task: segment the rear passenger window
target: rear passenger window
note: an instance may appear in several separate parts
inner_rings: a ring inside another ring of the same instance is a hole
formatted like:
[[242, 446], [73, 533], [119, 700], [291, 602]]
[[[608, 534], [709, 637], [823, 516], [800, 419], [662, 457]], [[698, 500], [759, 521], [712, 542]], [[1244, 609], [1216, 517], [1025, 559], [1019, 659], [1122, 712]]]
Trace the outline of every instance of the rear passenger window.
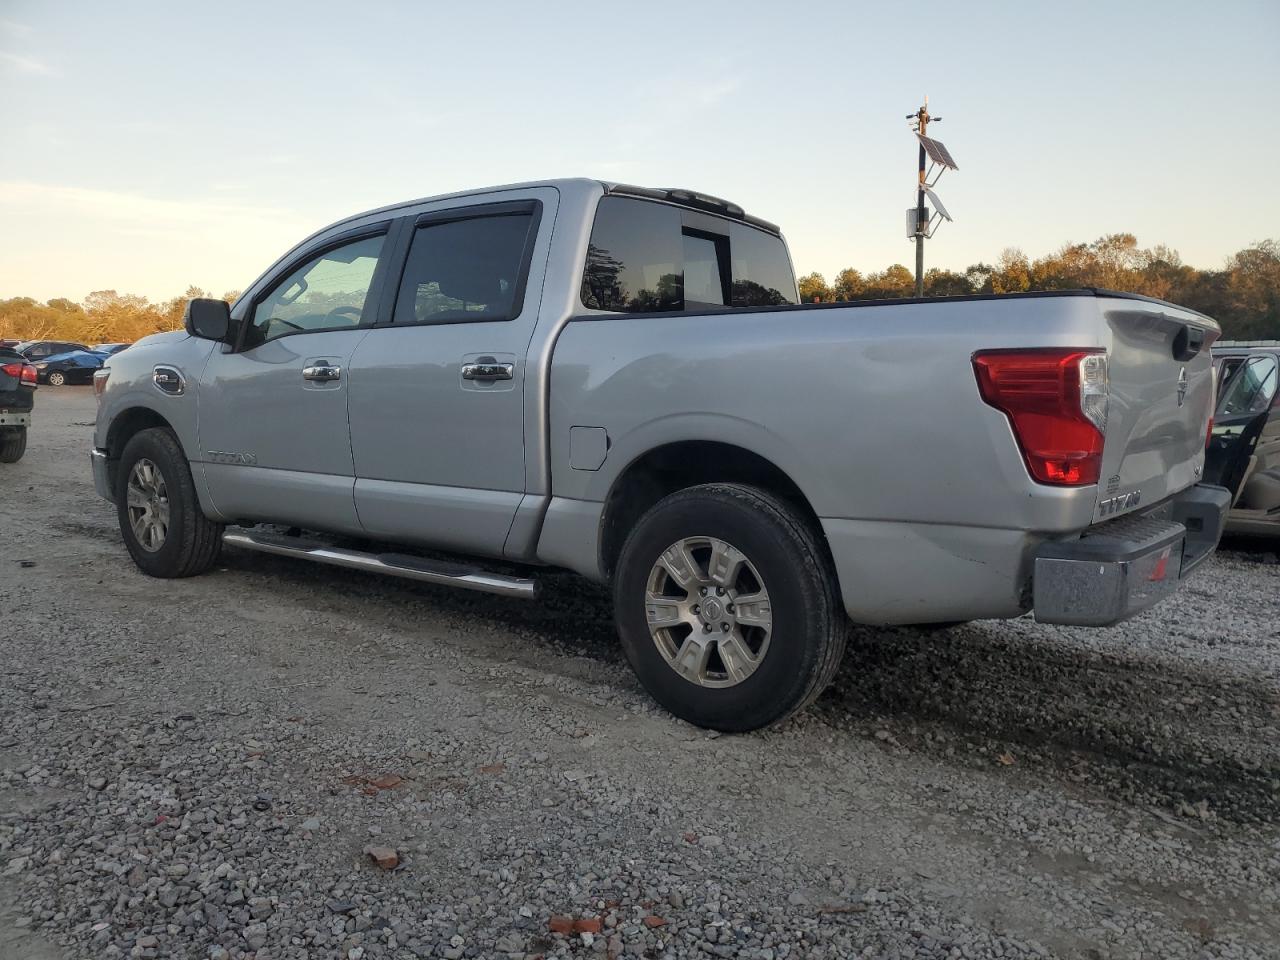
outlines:
[[413, 237], [396, 304], [394, 323], [433, 323], [512, 320], [522, 311], [523, 287], [535, 233], [533, 212], [524, 211], [429, 223], [418, 227]]
[[782, 238], [738, 221], [691, 212], [679, 206], [608, 195], [599, 202], [588, 248], [580, 299], [587, 308], [616, 312], [645, 312], [695, 310], [717, 307], [774, 306], [798, 302], [793, 270]]

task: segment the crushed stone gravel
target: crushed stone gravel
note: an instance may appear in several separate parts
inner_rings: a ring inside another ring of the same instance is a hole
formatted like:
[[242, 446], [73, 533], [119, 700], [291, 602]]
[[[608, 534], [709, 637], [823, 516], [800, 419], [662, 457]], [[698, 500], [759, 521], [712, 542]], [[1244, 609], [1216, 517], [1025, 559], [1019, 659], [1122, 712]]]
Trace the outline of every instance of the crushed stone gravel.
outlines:
[[897, 957], [1265, 958], [1280, 956], [1280, 570], [1274, 542], [1229, 543], [1172, 601], [1110, 632], [984, 621], [940, 631], [856, 629], [836, 683], [807, 714], [758, 735], [713, 736], [670, 718], [640, 691], [617, 647], [603, 590], [554, 574], [539, 604], [448, 591], [228, 549], [211, 574], [185, 581], [148, 580], [127, 560], [110, 506], [95, 498], [87, 463], [94, 403], [88, 388], [42, 388], [27, 458], [0, 473], [0, 958], [176, 957], [227, 960], [302, 958], [794, 958]]

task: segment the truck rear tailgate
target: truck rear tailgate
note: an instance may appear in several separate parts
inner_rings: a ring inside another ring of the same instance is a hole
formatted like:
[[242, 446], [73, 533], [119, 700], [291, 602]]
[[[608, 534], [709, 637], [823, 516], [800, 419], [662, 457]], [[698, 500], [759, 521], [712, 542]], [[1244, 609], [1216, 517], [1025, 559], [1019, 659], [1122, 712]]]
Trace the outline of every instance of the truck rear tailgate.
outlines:
[[1100, 297], [1097, 302], [1111, 336], [1108, 352], [1109, 399], [1102, 461], [1093, 521], [1098, 523], [1154, 504], [1199, 482], [1203, 471], [1207, 427], [1214, 398], [1210, 345], [1220, 332], [1213, 320], [1171, 305], [1139, 299]]

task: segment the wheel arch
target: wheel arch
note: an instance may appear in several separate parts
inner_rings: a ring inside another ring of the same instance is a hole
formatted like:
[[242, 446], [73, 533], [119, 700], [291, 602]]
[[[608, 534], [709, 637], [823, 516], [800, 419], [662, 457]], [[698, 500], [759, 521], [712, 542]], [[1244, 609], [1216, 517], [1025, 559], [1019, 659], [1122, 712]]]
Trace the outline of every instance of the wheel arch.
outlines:
[[131, 439], [141, 431], [157, 427], [167, 429], [177, 436], [177, 432], [170, 421], [151, 407], [137, 405], [123, 410], [112, 419], [106, 435], [105, 447], [107, 454], [107, 468], [110, 487], [113, 492], [117, 489], [117, 475], [120, 456]]
[[608, 491], [601, 514], [599, 546], [599, 568], [606, 580], [612, 579], [626, 536], [643, 514], [665, 497], [682, 489], [709, 483], [740, 483], [768, 490], [794, 507], [811, 525], [820, 544], [829, 551], [821, 523], [808, 497], [788, 473], [763, 455], [733, 443], [707, 440], [678, 440], [654, 447], [635, 457], [621, 470]]

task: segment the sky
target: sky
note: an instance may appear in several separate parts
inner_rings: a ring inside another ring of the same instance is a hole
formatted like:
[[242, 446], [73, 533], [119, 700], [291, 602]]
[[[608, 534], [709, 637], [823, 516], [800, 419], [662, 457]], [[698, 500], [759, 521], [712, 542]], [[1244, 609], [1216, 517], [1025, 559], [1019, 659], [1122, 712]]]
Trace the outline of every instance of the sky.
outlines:
[[934, 3], [575, 2], [99, 3], [0, 0], [0, 296], [82, 297], [101, 288], [167, 300], [193, 284], [215, 292], [243, 289], [290, 245], [326, 223], [374, 206], [468, 188], [562, 176], [586, 176], [653, 186], [681, 186], [724, 197], [783, 227], [799, 273], [914, 262], [903, 219], [914, 198], [916, 148], [905, 118], [928, 94], [931, 111], [944, 119], [930, 128], [958, 161], [936, 187], [953, 217], [926, 246], [927, 265], [959, 269], [1016, 245], [1033, 257], [1113, 232], [1133, 232], [1142, 245], [1169, 244], [1194, 266], [1216, 268], [1235, 250], [1280, 233], [1280, 193], [1268, 185], [1280, 155], [1280, 126], [1272, 101], [1280, 90], [1280, 2]]

